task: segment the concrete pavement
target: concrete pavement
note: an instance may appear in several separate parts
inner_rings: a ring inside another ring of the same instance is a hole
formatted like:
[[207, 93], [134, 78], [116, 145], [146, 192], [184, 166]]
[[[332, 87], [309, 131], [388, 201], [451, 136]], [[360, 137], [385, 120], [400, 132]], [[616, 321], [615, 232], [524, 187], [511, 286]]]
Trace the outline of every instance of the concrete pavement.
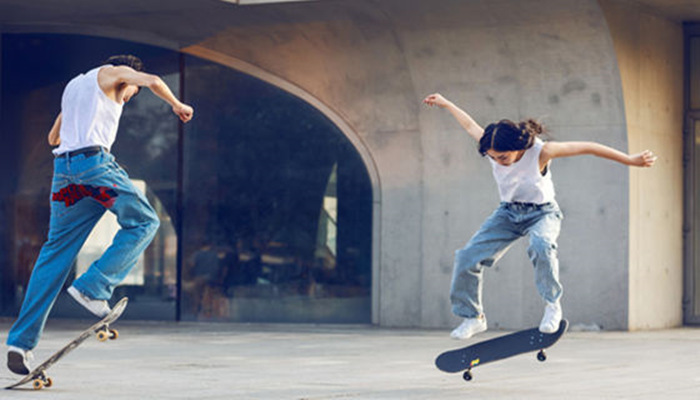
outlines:
[[[438, 353], [463, 344], [449, 339], [449, 331], [379, 329], [371, 327], [338, 327], [334, 326], [119, 322], [120, 340], [104, 344], [91, 339], [49, 370], [55, 385], [36, 394], [33, 390], [0, 391], [0, 399], [154, 399], [635, 399], [700, 399], [700, 329], [689, 328], [649, 332], [569, 332], [549, 352], [546, 363], [536, 361], [534, 352], [474, 369], [474, 380], [469, 383], [463, 381], [460, 374], [445, 374], [435, 368], [432, 362]], [[35, 366], [75, 336], [86, 322], [51, 322], [36, 353]], [[0, 386], [16, 381], [3, 366], [0, 373]], [[0, 337], [4, 343], [10, 321], [0, 321]], [[479, 341], [505, 332], [489, 332], [479, 336]]]

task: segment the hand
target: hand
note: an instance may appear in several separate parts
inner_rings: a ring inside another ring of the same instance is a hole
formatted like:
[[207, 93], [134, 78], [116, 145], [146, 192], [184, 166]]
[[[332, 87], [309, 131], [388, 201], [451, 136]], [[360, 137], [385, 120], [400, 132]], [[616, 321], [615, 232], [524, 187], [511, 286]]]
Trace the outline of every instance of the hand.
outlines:
[[435, 93], [428, 96], [422, 102], [430, 106], [437, 106], [441, 108], [445, 108], [449, 105], [449, 101], [440, 94], [439, 93]]
[[656, 162], [657, 158], [650, 150], [646, 150], [641, 153], [630, 155], [630, 166], [646, 167], [650, 167]]
[[193, 109], [192, 107], [185, 104], [178, 104], [180, 105], [173, 106], [172, 111], [179, 117], [182, 122], [186, 123], [192, 119], [193, 115]]

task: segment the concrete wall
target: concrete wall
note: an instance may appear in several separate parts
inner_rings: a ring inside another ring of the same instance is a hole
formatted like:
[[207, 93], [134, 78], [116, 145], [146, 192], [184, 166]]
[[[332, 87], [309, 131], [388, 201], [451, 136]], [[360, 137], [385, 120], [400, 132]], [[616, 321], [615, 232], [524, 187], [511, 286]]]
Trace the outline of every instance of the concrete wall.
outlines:
[[[203, 3], [195, 8], [184, 0], [169, 3], [167, 13], [147, 12], [162, 7], [157, 0], [144, 0], [141, 13], [110, 6], [103, 14], [91, 11], [88, 19], [66, 7], [64, 14], [32, 12], [15, 24], [23, 31], [49, 26], [53, 31], [94, 32], [117, 38], [147, 38], [249, 72], [300, 96], [330, 117], [353, 142], [367, 164], [375, 192], [374, 251], [374, 321], [384, 326], [450, 327], [459, 321], [451, 314], [448, 297], [454, 250], [464, 245], [499, 202], [488, 163], [479, 156], [473, 143], [446, 112], [422, 107], [420, 101], [427, 94], [438, 90], [466, 109], [483, 125], [502, 118], [541, 117], [551, 130], [554, 140], [593, 140], [624, 150], [654, 149], [661, 156], [657, 169], [631, 172], [619, 164], [589, 157], [556, 160], [552, 168], [558, 196], [565, 218], [559, 243], [565, 314], [574, 324], [594, 324], [608, 330], [676, 325], [679, 321], [681, 194], [679, 92], [679, 27], [627, 2], [584, 0], [494, 0], [490, 1], [416, 0], [333, 0], [240, 7], [220, 2]], [[519, 328], [538, 324], [543, 306], [533, 285], [533, 272], [522, 241], [486, 274], [484, 302], [492, 327]]]
[[652, 148], [659, 156], [657, 164], [652, 170], [630, 170], [629, 311], [629, 330], [674, 327], [682, 324], [683, 262], [682, 210], [683, 198], [683, 34], [682, 25], [659, 16], [655, 11], [629, 2], [600, 0], [608, 22], [616, 51], [622, 81], [630, 153]]
[[[381, 211], [376, 233], [378, 290], [374, 321], [385, 326], [449, 327], [458, 321], [451, 315], [448, 296], [454, 250], [462, 246], [499, 202], [488, 163], [479, 156], [473, 144], [447, 113], [422, 107], [419, 102], [429, 92], [440, 91], [471, 112], [483, 124], [502, 118], [543, 117], [557, 140], [594, 140], [626, 150], [627, 144], [622, 92], [615, 55], [602, 11], [595, 1], [505, 1], [475, 2], [390, 0], [386, 1], [325, 2], [240, 8], [239, 19], [254, 22], [232, 27], [184, 50], [189, 53], [244, 61], [307, 92], [344, 121], [376, 161], [381, 193]], [[593, 158], [557, 160], [552, 168], [565, 218], [560, 245], [565, 314], [575, 323], [595, 324], [610, 329], [627, 328], [628, 270], [628, 170], [621, 166]], [[538, 324], [543, 306], [534, 288], [532, 269], [522, 242], [486, 275], [485, 303], [491, 326], [511, 329]]]

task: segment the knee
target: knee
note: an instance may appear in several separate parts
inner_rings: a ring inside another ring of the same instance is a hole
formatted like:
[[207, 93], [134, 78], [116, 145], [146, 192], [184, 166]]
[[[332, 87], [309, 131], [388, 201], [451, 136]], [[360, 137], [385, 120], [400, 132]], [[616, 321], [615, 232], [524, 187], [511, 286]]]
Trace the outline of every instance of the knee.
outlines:
[[557, 246], [556, 242], [550, 240], [543, 237], [537, 236], [533, 236], [530, 241], [530, 245], [528, 248], [528, 253], [532, 256], [536, 255], [545, 256], [556, 254]]
[[455, 251], [455, 266], [463, 266], [471, 264], [473, 264], [473, 262], [471, 262], [472, 257], [469, 253], [469, 249], [467, 248], [465, 249], [460, 249]]
[[147, 223], [148, 230], [149, 234], [154, 235], [160, 226], [160, 221], [156, 213], [154, 212], [152, 216], [149, 219]]
[[145, 236], [154, 236], [160, 225], [160, 221], [157, 213], [153, 209], [149, 207], [143, 214], [142, 218], [143, 218], [140, 224], [143, 228], [145, 232]]
[[455, 252], [455, 270], [468, 270], [474, 272], [480, 272], [484, 266], [491, 266], [494, 262], [494, 260], [490, 258], [486, 259], [478, 259], [478, 255], [467, 247], [467, 248], [460, 249]]

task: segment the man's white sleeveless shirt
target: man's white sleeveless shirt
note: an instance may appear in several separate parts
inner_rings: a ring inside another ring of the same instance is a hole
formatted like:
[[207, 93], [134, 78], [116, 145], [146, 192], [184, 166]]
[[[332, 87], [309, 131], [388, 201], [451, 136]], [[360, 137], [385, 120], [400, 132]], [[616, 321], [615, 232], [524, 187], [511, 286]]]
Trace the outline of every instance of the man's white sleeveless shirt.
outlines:
[[516, 202], [542, 204], [555, 201], [555, 194], [550, 165], [547, 166], [545, 175], [541, 174], [539, 166], [539, 159], [544, 143], [542, 140], [536, 138], [534, 144], [531, 148], [527, 149], [519, 161], [508, 166], [503, 166], [490, 159], [492, 166], [493, 175], [497, 183], [500, 196], [502, 202]]
[[78, 75], [69, 82], [63, 92], [61, 107], [62, 117], [60, 132], [61, 144], [52, 152], [58, 155], [66, 152], [92, 146], [103, 146], [109, 151], [116, 138], [120, 117], [122, 112], [123, 104], [119, 104], [108, 97], [99, 86], [97, 76], [101, 66], [83, 74]]

